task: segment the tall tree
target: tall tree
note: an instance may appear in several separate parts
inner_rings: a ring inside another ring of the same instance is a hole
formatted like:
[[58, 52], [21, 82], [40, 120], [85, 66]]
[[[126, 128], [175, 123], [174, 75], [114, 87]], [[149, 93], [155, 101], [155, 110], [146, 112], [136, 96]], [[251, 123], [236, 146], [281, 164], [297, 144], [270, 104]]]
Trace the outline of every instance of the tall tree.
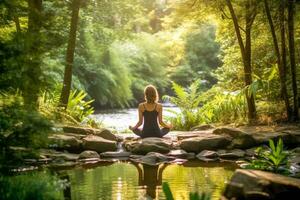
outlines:
[[294, 31], [294, 7], [295, 1], [293, 0], [288, 0], [288, 35], [289, 47], [290, 63], [292, 80], [293, 100], [293, 119], [296, 120], [298, 119], [298, 103], [297, 84], [296, 70], [295, 59], [295, 50]]
[[[279, 4], [279, 24], [280, 28], [281, 44], [281, 51], [282, 69], [282, 80], [285, 84], [286, 82], [287, 72], [287, 68], [286, 51], [286, 44], [285, 39], [286, 41], [285, 30], [285, 9], [286, 5], [285, 4], [285, 0], [281, 0]], [[290, 107], [289, 107], [287, 111], [287, 114], [288, 120], [291, 120], [291, 115], [292, 111]], [[286, 98], [289, 99], [289, 97]], [[288, 99], [287, 101], [289, 101]], [[289, 105], [289, 102], [288, 103]]]
[[[251, 29], [255, 18], [257, 13], [256, 8], [256, 6], [254, 2], [250, 0], [247, 0], [245, 4], [245, 12], [246, 10], [245, 17], [245, 42], [243, 41], [238, 20], [231, 2], [231, 0], [226, 0], [226, 4], [229, 9], [234, 26], [235, 31], [239, 45], [242, 57], [242, 59], [244, 67], [244, 79], [245, 85], [246, 87], [251, 85], [252, 83], [252, 77], [251, 56]], [[256, 118], [256, 110], [254, 96], [252, 93], [246, 92], [246, 96], [248, 109], [248, 119], [251, 124]]]
[[74, 55], [76, 43], [76, 35], [79, 17], [79, 12], [81, 1], [82, 0], [73, 0], [72, 3], [72, 15], [71, 19], [69, 37], [66, 55], [66, 59], [64, 75], [63, 87], [62, 90], [60, 100], [61, 105], [65, 107], [66, 108], [67, 106], [71, 88], [72, 78], [72, 71], [74, 59]]
[[277, 58], [277, 64], [279, 73], [281, 90], [281, 94], [285, 103], [286, 111], [288, 118], [290, 118], [291, 108], [289, 103], [289, 99], [287, 89], [285, 78], [286, 77], [285, 72], [283, 69], [279, 47], [279, 46], [274, 25], [272, 18], [270, 9], [269, 5], [268, 0], [264, 0], [264, 5], [267, 18], [269, 24], [272, 37], [273, 41], [274, 51]]
[[28, 24], [27, 37], [25, 42], [26, 50], [27, 57], [26, 62], [27, 65], [24, 74], [27, 79], [24, 83], [23, 87], [23, 91], [24, 101], [26, 105], [30, 105], [30, 107], [37, 105], [38, 96], [40, 88], [40, 83], [41, 69], [40, 65], [41, 61], [40, 62], [41, 39], [40, 32], [42, 25], [42, 0], [28, 0]]

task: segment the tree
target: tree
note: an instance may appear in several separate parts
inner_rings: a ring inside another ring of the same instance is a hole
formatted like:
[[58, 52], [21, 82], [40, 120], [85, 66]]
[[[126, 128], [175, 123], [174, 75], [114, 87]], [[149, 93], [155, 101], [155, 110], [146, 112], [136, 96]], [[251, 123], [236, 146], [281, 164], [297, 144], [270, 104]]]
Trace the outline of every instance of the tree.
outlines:
[[295, 1], [293, 0], [288, 0], [288, 35], [289, 47], [290, 63], [292, 80], [293, 100], [293, 119], [296, 120], [298, 119], [298, 103], [297, 84], [296, 70], [295, 59], [295, 50], [294, 31], [294, 7]]
[[[287, 68], [286, 51], [286, 46], [285, 39], [286, 41], [285, 32], [285, 0], [281, 0], [279, 4], [279, 24], [280, 28], [281, 44], [281, 50], [282, 68], [282, 80], [285, 84], [286, 82]], [[290, 107], [287, 110], [288, 121], [289, 120], [291, 120], [291, 115], [292, 111]], [[289, 99], [289, 98], [290, 97], [286, 98]], [[288, 103], [289, 105], [289, 102]]]
[[[251, 28], [252, 26], [257, 13], [256, 9], [256, 5], [253, 1], [249, 0], [245, 3], [245, 31], [244, 29], [245, 35], [245, 42], [243, 41], [240, 30], [241, 28], [238, 22], [238, 20], [232, 5], [231, 0], [226, 0], [226, 4], [229, 9], [230, 13], [234, 26], [242, 57], [242, 59], [244, 67], [244, 78], [245, 86], [248, 87], [251, 85], [252, 81], [251, 55]], [[248, 119], [250, 123], [254, 121], [256, 117], [256, 109], [255, 105], [254, 96], [252, 93], [246, 92], [246, 97], [248, 109]]]
[[285, 103], [286, 112], [289, 120], [290, 117], [291, 109], [290, 107], [289, 100], [286, 83], [286, 75], [283, 73], [286, 73], [283, 66], [283, 62], [281, 61], [281, 57], [280, 53], [279, 46], [275, 30], [274, 25], [271, 14], [270, 9], [268, 2], [268, 0], [264, 0], [264, 5], [268, 21], [270, 28], [271, 33], [273, 41], [274, 49], [275, 54], [277, 58], [277, 63], [279, 74], [281, 90], [281, 94]]
[[41, 37], [40, 32], [42, 25], [42, 0], [28, 0], [28, 24], [27, 37], [25, 43], [27, 57], [25, 61], [27, 65], [24, 75], [27, 79], [24, 83], [23, 95], [24, 97], [24, 104], [29, 105], [34, 107], [37, 103], [41, 80], [40, 81], [41, 72], [41, 68], [40, 64], [41, 62], [40, 57], [41, 41]]
[[60, 101], [61, 105], [65, 107], [66, 108], [67, 106], [70, 93], [72, 80], [72, 71], [74, 59], [74, 55], [76, 43], [76, 36], [77, 28], [79, 17], [79, 11], [81, 0], [73, 0], [72, 3], [72, 15], [71, 19], [69, 37], [66, 55], [66, 59], [64, 77], [63, 86], [61, 94]]

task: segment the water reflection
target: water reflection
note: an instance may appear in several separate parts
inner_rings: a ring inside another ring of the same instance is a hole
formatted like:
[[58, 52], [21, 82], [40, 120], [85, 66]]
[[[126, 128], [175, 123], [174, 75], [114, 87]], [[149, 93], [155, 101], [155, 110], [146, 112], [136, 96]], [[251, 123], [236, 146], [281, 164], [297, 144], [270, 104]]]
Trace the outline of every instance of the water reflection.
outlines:
[[161, 186], [162, 184], [162, 177], [163, 171], [166, 167], [168, 165], [164, 164], [157, 166], [152, 166], [143, 164], [139, 164], [133, 163], [136, 167], [138, 171], [139, 177], [139, 178], [138, 182], [139, 186], [144, 186], [146, 189], [146, 193], [145, 197], [155, 199], [157, 196], [157, 186]]
[[225, 166], [217, 164], [205, 164], [197, 162], [189, 162], [184, 165], [173, 165], [150, 166], [139, 164], [132, 164], [123, 162], [105, 166], [100, 166], [88, 169], [78, 168], [66, 171], [69, 176], [71, 191], [71, 200], [91, 200], [96, 199], [100, 200], [113, 199], [128, 199], [132, 200], [139, 199], [166, 199], [161, 188], [162, 182], [168, 182], [174, 195], [175, 199], [188, 199], [189, 192], [196, 191], [201, 191], [212, 192], [212, 199], [219, 199], [221, 193], [225, 186], [225, 182], [229, 180], [232, 175], [234, 167], [230, 166]]

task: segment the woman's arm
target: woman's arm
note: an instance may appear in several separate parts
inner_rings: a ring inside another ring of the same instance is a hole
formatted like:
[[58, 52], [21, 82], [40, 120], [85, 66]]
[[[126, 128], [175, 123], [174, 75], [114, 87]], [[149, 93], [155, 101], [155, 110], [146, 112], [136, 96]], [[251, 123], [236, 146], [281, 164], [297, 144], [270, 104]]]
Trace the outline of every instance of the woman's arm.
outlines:
[[139, 104], [138, 109], [138, 121], [135, 126], [131, 127], [133, 126], [129, 126], [129, 129], [134, 130], [141, 126], [143, 123], [143, 116], [142, 111], [143, 107], [142, 109], [142, 104]]
[[173, 125], [169, 124], [164, 123], [163, 119], [162, 121], [162, 116], [163, 108], [161, 104], [157, 104], [159, 105], [158, 108], [158, 117], [159, 123], [162, 127], [166, 128], [170, 128], [171, 130], [172, 126]]

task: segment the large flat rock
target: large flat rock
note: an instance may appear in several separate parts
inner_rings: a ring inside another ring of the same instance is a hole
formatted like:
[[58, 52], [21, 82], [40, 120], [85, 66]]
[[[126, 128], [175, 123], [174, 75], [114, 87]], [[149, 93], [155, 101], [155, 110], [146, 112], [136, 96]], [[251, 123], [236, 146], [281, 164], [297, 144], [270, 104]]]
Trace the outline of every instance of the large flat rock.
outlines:
[[117, 149], [117, 142], [109, 140], [107, 140], [101, 137], [93, 135], [86, 136], [88, 137], [83, 138], [83, 149], [86, 150], [92, 150], [97, 152], [100, 153], [108, 151], [116, 151]]
[[177, 139], [180, 140], [186, 139], [189, 138], [197, 137], [209, 134], [212, 134], [213, 132], [213, 130], [202, 130], [200, 131], [180, 131], [176, 132], [177, 134]]
[[48, 137], [49, 141], [49, 147], [56, 149], [69, 150], [75, 151], [79, 151], [81, 149], [81, 145], [82, 141], [73, 136], [61, 134], [53, 134]]
[[86, 135], [90, 135], [90, 134], [98, 136], [108, 140], [117, 141], [118, 139], [116, 135], [114, 134], [109, 130], [104, 128], [100, 129], [89, 128], [85, 127], [68, 126], [64, 126], [63, 129], [64, 132], [69, 133], [81, 134]]
[[300, 180], [295, 178], [288, 177], [281, 175], [271, 173], [257, 170], [245, 170], [239, 169], [235, 171], [235, 172], [229, 183], [227, 185], [225, 190], [224, 195], [227, 199], [239, 199], [248, 200], [257, 199], [261, 200], [268, 199], [273, 200], [292, 199], [296, 199], [300, 197]]
[[223, 149], [227, 147], [230, 144], [231, 138], [226, 136], [221, 135], [209, 134], [203, 134], [203, 135], [196, 137], [185, 139], [183, 139], [180, 143], [180, 148], [188, 152], [193, 152], [197, 153], [202, 151], [203, 150], [210, 150]]
[[169, 152], [172, 147], [172, 142], [169, 140], [168, 140], [161, 138], [149, 137], [151, 138], [147, 138], [131, 141], [125, 141], [124, 144], [126, 150], [131, 152], [135, 154], [142, 154], [144, 155], [150, 152], [167, 153]]
[[235, 128], [227, 127], [222, 127], [215, 129], [213, 132], [213, 134], [226, 136], [233, 138], [231, 140], [231, 145], [230, 143], [229, 148], [236, 148], [245, 149], [250, 148], [256, 145], [256, 142], [252, 135], [250, 134]]

